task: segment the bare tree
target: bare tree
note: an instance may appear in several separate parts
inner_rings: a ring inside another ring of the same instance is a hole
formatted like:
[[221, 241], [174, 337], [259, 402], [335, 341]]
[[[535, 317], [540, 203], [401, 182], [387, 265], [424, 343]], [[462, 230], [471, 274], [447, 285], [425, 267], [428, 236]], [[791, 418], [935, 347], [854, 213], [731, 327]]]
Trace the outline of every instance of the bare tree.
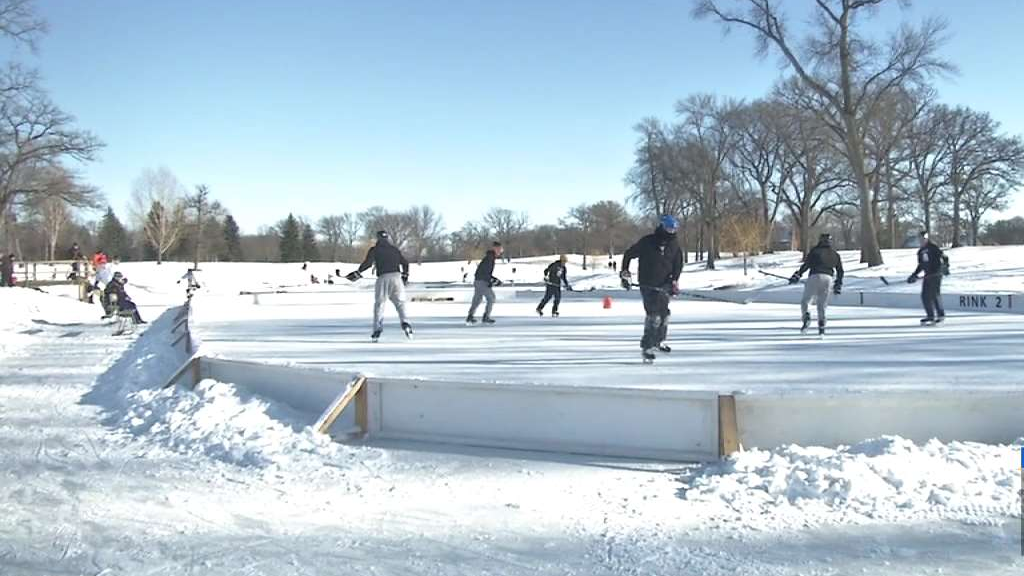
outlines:
[[[937, 19], [926, 20], [918, 30], [905, 24], [883, 44], [858, 33], [855, 25], [863, 14], [871, 12], [887, 0], [816, 0], [814, 29], [803, 42], [794, 42], [788, 34], [788, 20], [781, 8], [781, 3], [770, 0], [696, 0], [693, 15], [698, 18], [713, 17], [727, 27], [735, 25], [749, 29], [756, 34], [758, 55], [764, 55], [774, 46], [800, 79], [826, 106], [819, 108], [822, 118], [842, 143], [859, 196], [861, 223], [861, 260], [872, 266], [883, 264], [872, 213], [871, 194], [865, 160], [865, 129], [881, 103], [891, 92], [922, 84], [931, 74], [952, 71], [953, 67], [935, 55], [943, 41], [946, 23]], [[740, 6], [732, 9], [724, 8], [727, 4]]]
[[323, 246], [328, 247], [328, 251], [329, 260], [333, 262], [337, 260], [338, 251], [345, 237], [345, 217], [351, 215], [331, 215], [322, 217], [318, 220], [316, 230], [321, 235], [324, 240]]
[[999, 134], [999, 124], [988, 113], [978, 112], [965, 107], [958, 107], [954, 109], [944, 109], [949, 118], [946, 133], [946, 144], [949, 149], [949, 178], [953, 203], [952, 212], [952, 247], [961, 246], [961, 210], [965, 196], [976, 183], [987, 178], [1010, 180], [1024, 168], [1024, 143], [1019, 137], [1009, 137]]
[[444, 236], [444, 230], [443, 221], [440, 215], [427, 205], [411, 207], [408, 212], [409, 224], [409, 237], [411, 248], [417, 263], [422, 263], [424, 256], [436, 251]]
[[947, 145], [945, 132], [949, 129], [949, 115], [941, 108], [935, 107], [929, 109], [913, 122], [905, 142], [906, 172], [913, 184], [912, 192], [921, 210], [925, 230], [931, 232], [935, 207], [940, 201], [949, 184], [949, 173], [950, 149]]
[[[12, 66], [0, 78], [0, 214], [10, 216], [15, 203], [27, 203], [33, 195], [47, 195], [46, 191], [32, 185], [36, 171], [68, 158], [81, 161], [91, 161], [102, 146], [98, 139], [90, 133], [73, 129], [74, 118], [57, 108], [35, 83], [35, 76]], [[69, 202], [77, 202], [74, 197], [64, 197]]]
[[788, 182], [780, 189], [781, 199], [788, 209], [798, 232], [802, 251], [806, 254], [811, 249], [811, 230], [827, 214], [852, 203], [840, 193], [849, 185], [847, 166], [829, 143], [830, 138], [826, 128], [817, 117], [801, 109], [790, 109], [786, 121], [791, 127], [784, 140], [786, 154], [793, 159], [794, 167], [790, 172]]
[[692, 96], [676, 105], [677, 112], [683, 120], [676, 128], [678, 138], [686, 143], [684, 149], [688, 155], [690, 168], [695, 179], [696, 189], [693, 195], [697, 201], [707, 243], [707, 269], [714, 269], [719, 250], [718, 243], [719, 197], [720, 191], [728, 182], [727, 163], [736, 144], [737, 133], [733, 128], [732, 116], [737, 109], [736, 104], [728, 101], [719, 101], [716, 96], [703, 94]]
[[185, 209], [184, 188], [171, 171], [164, 166], [156, 169], [146, 168], [133, 183], [131, 215], [156, 253], [158, 264], [162, 263], [164, 255], [176, 245], [181, 237], [185, 224]]
[[569, 210], [567, 215], [561, 222], [564, 227], [574, 230], [578, 236], [582, 255], [583, 253], [583, 269], [587, 270], [587, 258], [590, 253], [596, 226], [596, 219], [590, 205], [582, 204]]
[[358, 215], [363, 225], [364, 233], [368, 238], [373, 236], [375, 232], [382, 230], [387, 231], [393, 244], [400, 249], [405, 249], [408, 243], [411, 227], [408, 212], [391, 212], [379, 206], [375, 206]]
[[593, 204], [589, 208], [594, 227], [594, 238], [605, 241], [605, 247], [610, 258], [616, 254], [616, 247], [622, 247], [628, 240], [627, 235], [631, 232], [634, 226], [634, 222], [624, 206], [618, 202], [605, 200]]
[[964, 207], [969, 217], [970, 245], [978, 245], [980, 224], [985, 215], [992, 210], [1005, 210], [1014, 191], [1021, 183], [1020, 174], [1010, 178], [991, 176], [977, 180], [968, 188], [963, 196]]
[[193, 223], [194, 263], [193, 268], [198, 270], [198, 264], [201, 258], [201, 252], [203, 244], [204, 230], [204, 217], [207, 216], [210, 203], [209, 198], [210, 195], [208, 186], [202, 184], [196, 186], [196, 190], [194, 194], [187, 196], [186, 201], [187, 208], [193, 211], [195, 217]]
[[[737, 136], [730, 162], [734, 176], [756, 191], [759, 200], [758, 213], [760, 217], [759, 229], [764, 233], [761, 250], [769, 250], [780, 205], [779, 191], [788, 180], [794, 167], [792, 159], [785, 154], [784, 140], [785, 104], [776, 100], [760, 100], [738, 109], [732, 118]], [[730, 224], [735, 225], [737, 220], [733, 219]]]
[[529, 226], [529, 217], [524, 213], [516, 213], [511, 210], [496, 207], [489, 210], [484, 216], [483, 221], [484, 225], [490, 229], [499, 241], [508, 242], [512, 240], [521, 232]]
[[0, 5], [0, 35], [11, 39], [17, 44], [25, 45], [34, 51], [37, 47], [38, 38], [47, 31], [47, 25], [44, 19], [37, 16], [34, 9], [33, 0], [1, 0]]

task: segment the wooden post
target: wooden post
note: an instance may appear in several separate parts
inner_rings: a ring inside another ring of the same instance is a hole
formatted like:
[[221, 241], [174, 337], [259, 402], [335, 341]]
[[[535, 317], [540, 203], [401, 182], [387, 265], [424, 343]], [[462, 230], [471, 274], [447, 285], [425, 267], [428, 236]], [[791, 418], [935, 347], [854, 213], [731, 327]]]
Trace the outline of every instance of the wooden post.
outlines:
[[719, 451], [720, 457], [725, 457], [740, 450], [737, 418], [735, 396], [731, 395], [719, 395]]
[[361, 375], [356, 377], [353, 381], [349, 383], [345, 390], [335, 401], [331, 403], [320, 417], [314, 426], [314, 429], [321, 433], [326, 434], [337, 418], [341, 415], [344, 410], [359, 394], [365, 387], [366, 378]]
[[357, 394], [355, 407], [356, 411], [355, 416], [355, 421], [357, 426], [363, 434], [369, 433], [368, 412], [368, 386], [365, 382]]

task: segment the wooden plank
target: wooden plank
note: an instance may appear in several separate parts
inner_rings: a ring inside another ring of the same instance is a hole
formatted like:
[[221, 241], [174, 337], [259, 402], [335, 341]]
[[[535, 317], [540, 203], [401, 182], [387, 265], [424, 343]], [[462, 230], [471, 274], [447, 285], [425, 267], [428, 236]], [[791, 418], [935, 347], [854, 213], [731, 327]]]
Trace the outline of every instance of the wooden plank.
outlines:
[[[173, 376], [161, 387], [165, 389], [174, 386], [177, 381], [191, 369], [194, 377], [199, 361], [199, 356], [192, 356], [189, 360], [185, 362]], [[194, 387], [195, 382], [193, 382]]]
[[724, 457], [734, 453], [740, 451], [736, 405], [735, 397], [731, 395], [719, 395], [719, 456]]
[[362, 434], [366, 434], [369, 432], [368, 423], [368, 386], [364, 385], [361, 388], [356, 397], [355, 414], [355, 419], [356, 425]]
[[364, 387], [366, 381], [365, 377], [360, 375], [355, 378], [347, 387], [345, 391], [333, 402], [329, 405], [325, 411], [320, 417], [314, 426], [315, 430], [325, 435], [333, 424], [346, 408]]

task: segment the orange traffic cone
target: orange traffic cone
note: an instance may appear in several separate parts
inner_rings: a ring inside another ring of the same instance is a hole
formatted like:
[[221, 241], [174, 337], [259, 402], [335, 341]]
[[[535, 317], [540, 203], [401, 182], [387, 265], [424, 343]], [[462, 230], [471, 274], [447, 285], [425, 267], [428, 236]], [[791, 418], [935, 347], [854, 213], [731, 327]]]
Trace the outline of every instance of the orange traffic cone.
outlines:
[[603, 299], [603, 308], [606, 309], [610, 309], [612, 306], [612, 301], [611, 297], [606, 295]]

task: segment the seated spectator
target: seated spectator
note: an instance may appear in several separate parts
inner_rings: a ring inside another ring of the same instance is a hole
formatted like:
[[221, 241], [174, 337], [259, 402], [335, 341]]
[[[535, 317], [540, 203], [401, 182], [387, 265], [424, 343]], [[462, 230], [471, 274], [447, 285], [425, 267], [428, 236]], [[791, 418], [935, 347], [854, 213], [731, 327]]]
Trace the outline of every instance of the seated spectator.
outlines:
[[121, 272], [115, 272], [111, 281], [109, 282], [104, 290], [104, 298], [108, 305], [107, 314], [104, 318], [112, 316], [114, 311], [121, 312], [131, 312], [135, 323], [140, 324], [146, 323], [141, 317], [135, 304], [126, 293], [125, 288], [127, 280]]

